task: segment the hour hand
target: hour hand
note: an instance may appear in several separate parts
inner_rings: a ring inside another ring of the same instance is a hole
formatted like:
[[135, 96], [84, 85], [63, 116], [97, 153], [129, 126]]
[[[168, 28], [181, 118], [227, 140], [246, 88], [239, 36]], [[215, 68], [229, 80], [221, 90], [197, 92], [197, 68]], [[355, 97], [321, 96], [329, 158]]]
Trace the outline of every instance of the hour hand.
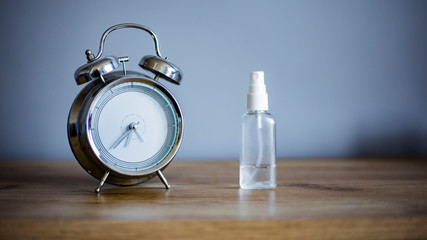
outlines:
[[143, 138], [141, 136], [136, 129], [133, 129], [135, 134], [139, 140], [140, 142], [144, 142]]
[[139, 124], [141, 123], [139, 122], [135, 123], [131, 123], [129, 126], [130, 129], [133, 130], [133, 131], [137, 137], [140, 142], [144, 142], [144, 141], [140, 134], [139, 134], [137, 129]]
[[129, 135], [132, 131], [133, 130], [129, 129], [125, 132], [124, 132], [122, 136], [115, 142], [113, 144], [110, 149], [114, 149]]

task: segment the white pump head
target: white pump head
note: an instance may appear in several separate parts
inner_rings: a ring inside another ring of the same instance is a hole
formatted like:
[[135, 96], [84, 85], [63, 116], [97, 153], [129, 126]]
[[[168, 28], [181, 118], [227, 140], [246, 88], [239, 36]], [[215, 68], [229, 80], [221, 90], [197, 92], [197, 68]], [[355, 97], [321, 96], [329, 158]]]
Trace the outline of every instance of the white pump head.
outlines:
[[250, 110], [268, 110], [268, 95], [266, 91], [266, 87], [264, 81], [264, 72], [262, 71], [257, 71], [255, 72], [251, 72], [250, 75], [250, 79], [249, 92], [247, 96], [247, 109]]

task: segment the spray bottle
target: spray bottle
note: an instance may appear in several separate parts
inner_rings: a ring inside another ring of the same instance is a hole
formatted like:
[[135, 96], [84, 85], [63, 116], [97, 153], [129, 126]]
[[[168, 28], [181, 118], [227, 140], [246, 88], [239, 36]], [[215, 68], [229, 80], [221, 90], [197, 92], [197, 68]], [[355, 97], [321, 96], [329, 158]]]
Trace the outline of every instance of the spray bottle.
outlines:
[[264, 81], [264, 71], [250, 72], [250, 79], [249, 92], [247, 96], [247, 112], [241, 117], [241, 140], [240, 163], [240, 188], [245, 189], [271, 189], [276, 187], [276, 159], [275, 126], [275, 121], [273, 117], [268, 111], [268, 95], [266, 91], [266, 87]]

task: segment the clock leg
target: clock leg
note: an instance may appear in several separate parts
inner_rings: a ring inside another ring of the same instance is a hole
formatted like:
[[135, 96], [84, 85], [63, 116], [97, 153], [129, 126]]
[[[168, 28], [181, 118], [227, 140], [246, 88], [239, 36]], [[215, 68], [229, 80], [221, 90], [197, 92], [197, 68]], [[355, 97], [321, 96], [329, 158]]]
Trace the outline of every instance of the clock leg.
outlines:
[[164, 185], [165, 185], [166, 189], [170, 189], [170, 185], [168, 184], [167, 180], [163, 174], [159, 169], [157, 172], [156, 172], [158, 176]]
[[110, 172], [108, 171], [107, 170], [99, 183], [97, 188], [95, 190], [96, 193], [99, 193], [107, 178]]

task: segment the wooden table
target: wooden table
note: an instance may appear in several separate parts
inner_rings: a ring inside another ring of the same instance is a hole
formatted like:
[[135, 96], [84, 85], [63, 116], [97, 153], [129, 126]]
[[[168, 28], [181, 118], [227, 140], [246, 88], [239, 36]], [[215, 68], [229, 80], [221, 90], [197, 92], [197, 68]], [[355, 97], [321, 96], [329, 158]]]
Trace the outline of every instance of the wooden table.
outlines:
[[140, 185], [129, 187], [105, 186], [99, 194], [93, 193], [98, 181], [90, 176], [74, 161], [0, 161], [0, 239], [222, 239], [427, 239], [427, 159], [338, 159], [332, 160], [283, 160], [278, 162], [278, 187], [273, 190], [239, 190], [238, 185], [238, 161], [190, 162], [175, 160], [164, 173], [172, 187], [167, 191], [158, 179]]

